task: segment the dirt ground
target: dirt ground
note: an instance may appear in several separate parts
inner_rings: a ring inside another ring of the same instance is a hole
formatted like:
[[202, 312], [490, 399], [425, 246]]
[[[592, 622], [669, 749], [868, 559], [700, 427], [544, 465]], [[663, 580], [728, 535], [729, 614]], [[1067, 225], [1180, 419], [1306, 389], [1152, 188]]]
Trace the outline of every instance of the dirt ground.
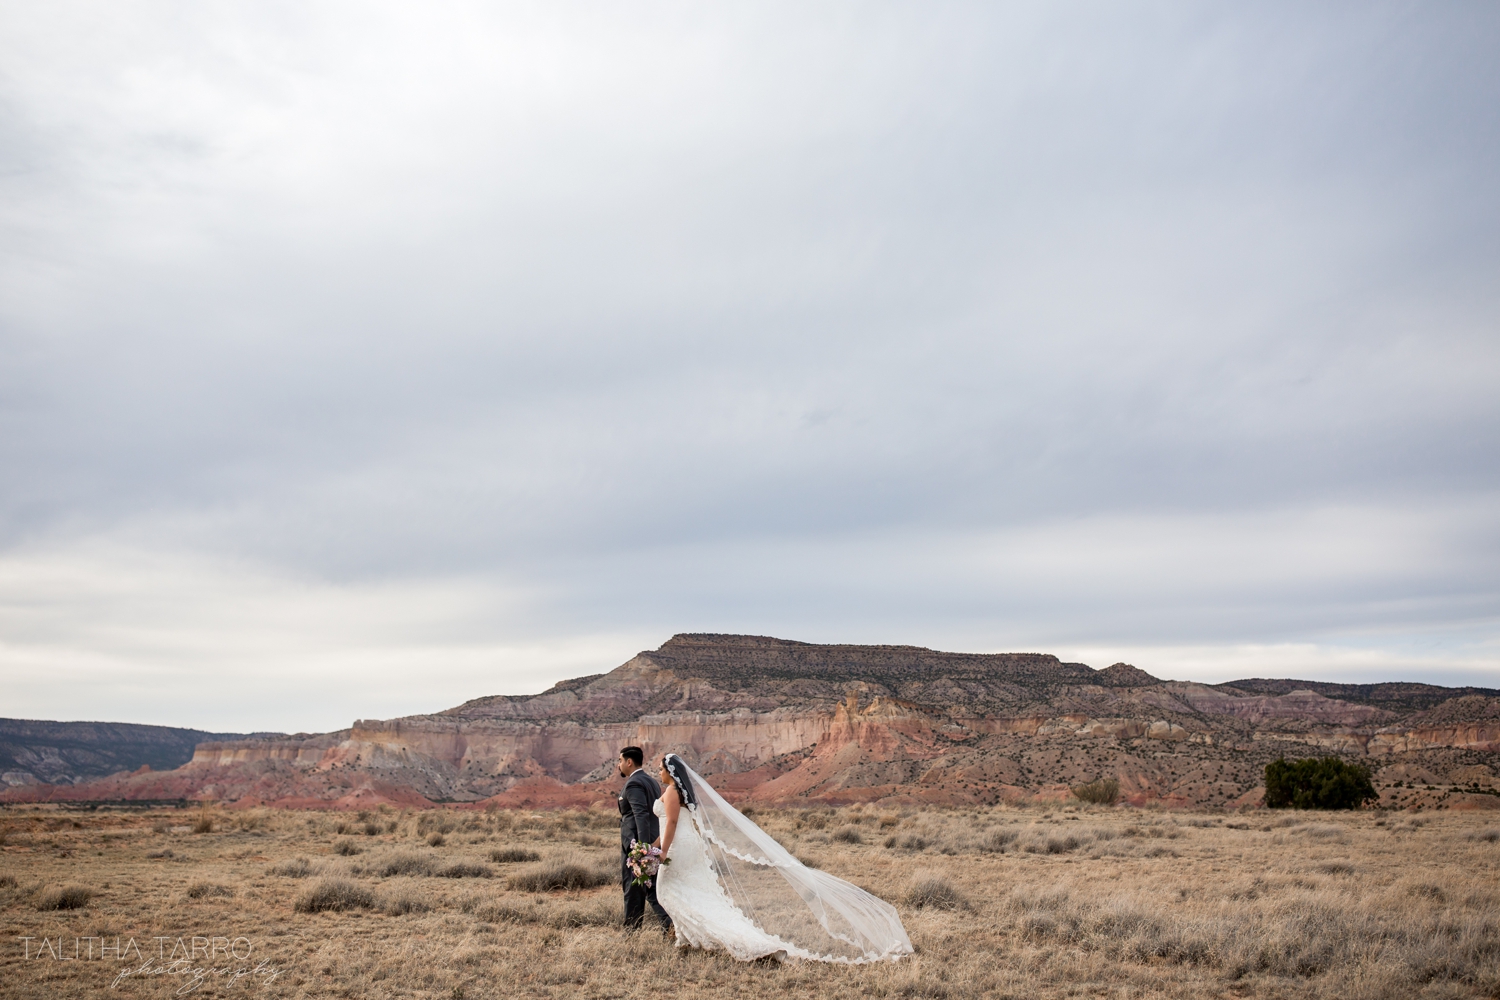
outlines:
[[1074, 805], [1058, 807], [931, 810], [862, 808], [762, 811], [755, 819], [806, 860], [895, 902], [918, 952], [905, 960], [870, 967], [736, 962], [721, 955], [676, 948], [657, 931], [624, 931], [617, 884], [537, 892], [550, 879], [588, 885], [618, 870], [617, 819], [608, 812], [391, 811], [350, 814], [261, 811], [82, 812], [30, 806], [2, 809], [0, 995], [6, 998], [211, 996], [395, 998], [878, 997], [1500, 997], [1500, 822], [1493, 813], [1182, 813]]

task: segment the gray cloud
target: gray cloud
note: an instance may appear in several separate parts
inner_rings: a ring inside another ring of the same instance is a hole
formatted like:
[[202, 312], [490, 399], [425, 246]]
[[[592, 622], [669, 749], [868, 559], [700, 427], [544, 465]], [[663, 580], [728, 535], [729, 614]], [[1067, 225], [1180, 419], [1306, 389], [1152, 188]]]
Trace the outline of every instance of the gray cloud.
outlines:
[[[99, 604], [58, 592], [42, 631], [24, 597], [5, 596], [3, 641], [26, 663], [96, 662], [108, 678], [174, 661], [174, 634], [211, 661], [214, 630], [171, 610], [182, 587], [295, 602], [311, 587], [344, 588], [329, 607], [387, 608], [370, 593], [493, 593], [497, 614], [468, 599], [372, 646], [299, 624], [275, 655], [338, 674], [313, 648], [360, 648], [399, 691], [401, 654], [445, 633], [477, 665], [484, 649], [527, 649], [563, 671], [580, 663], [543, 653], [611, 637], [711, 628], [990, 649], [1022, 642], [1161, 655], [1204, 676], [1253, 649], [1325, 649], [1329, 668], [1500, 678], [1497, 652], [1500, 414], [1498, 15], [1487, 7], [1287, 6], [1214, 13], [1191, 7], [760, 7], [752, 10], [548, 8], [99, 10], [56, 6], [0, 12], [0, 538], [18, 595], [41, 566], [91, 566], [101, 594], [128, 592], [143, 558], [177, 567], [139, 583], [160, 643], [113, 644]], [[473, 667], [452, 684], [531, 690], [528, 670]], [[33, 714], [67, 714], [68, 694], [39, 686]], [[282, 612], [225, 622], [221, 635], [254, 635]]]

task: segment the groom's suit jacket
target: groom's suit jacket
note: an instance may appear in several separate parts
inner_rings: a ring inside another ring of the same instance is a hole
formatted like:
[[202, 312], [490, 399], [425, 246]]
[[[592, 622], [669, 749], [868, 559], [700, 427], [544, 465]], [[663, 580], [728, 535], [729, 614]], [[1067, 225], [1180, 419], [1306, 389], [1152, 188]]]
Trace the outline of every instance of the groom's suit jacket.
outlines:
[[653, 803], [661, 794], [660, 785], [643, 769], [638, 769], [631, 774], [617, 799], [621, 818], [621, 850], [628, 853], [632, 839], [650, 844], [659, 836], [659, 823], [653, 812]]

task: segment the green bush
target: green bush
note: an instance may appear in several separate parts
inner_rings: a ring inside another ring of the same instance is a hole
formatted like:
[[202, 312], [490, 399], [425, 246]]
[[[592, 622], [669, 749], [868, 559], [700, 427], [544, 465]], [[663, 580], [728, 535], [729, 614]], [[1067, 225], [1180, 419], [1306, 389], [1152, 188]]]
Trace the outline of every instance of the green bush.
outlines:
[[1288, 761], [1283, 758], [1267, 764], [1265, 770], [1265, 805], [1270, 808], [1323, 809], [1353, 809], [1378, 798], [1368, 769], [1330, 757]]

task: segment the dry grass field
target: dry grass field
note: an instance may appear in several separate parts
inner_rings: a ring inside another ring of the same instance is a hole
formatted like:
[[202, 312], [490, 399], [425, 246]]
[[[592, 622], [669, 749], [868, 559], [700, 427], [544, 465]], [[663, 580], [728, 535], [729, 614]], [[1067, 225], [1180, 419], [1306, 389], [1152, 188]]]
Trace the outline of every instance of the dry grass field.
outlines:
[[265, 811], [116, 813], [13, 807], [1, 812], [0, 918], [5, 923], [0, 995], [17, 1000], [83, 996], [556, 998], [737, 997], [1500, 997], [1500, 823], [1492, 813], [1190, 814], [1074, 805], [1043, 809], [762, 811], [755, 818], [802, 857], [897, 903], [918, 953], [902, 962], [872, 967], [734, 962], [718, 955], [677, 949], [656, 932], [629, 933], [619, 926], [619, 888], [592, 884], [617, 870], [616, 818], [608, 813], [374, 812], [356, 815]]

